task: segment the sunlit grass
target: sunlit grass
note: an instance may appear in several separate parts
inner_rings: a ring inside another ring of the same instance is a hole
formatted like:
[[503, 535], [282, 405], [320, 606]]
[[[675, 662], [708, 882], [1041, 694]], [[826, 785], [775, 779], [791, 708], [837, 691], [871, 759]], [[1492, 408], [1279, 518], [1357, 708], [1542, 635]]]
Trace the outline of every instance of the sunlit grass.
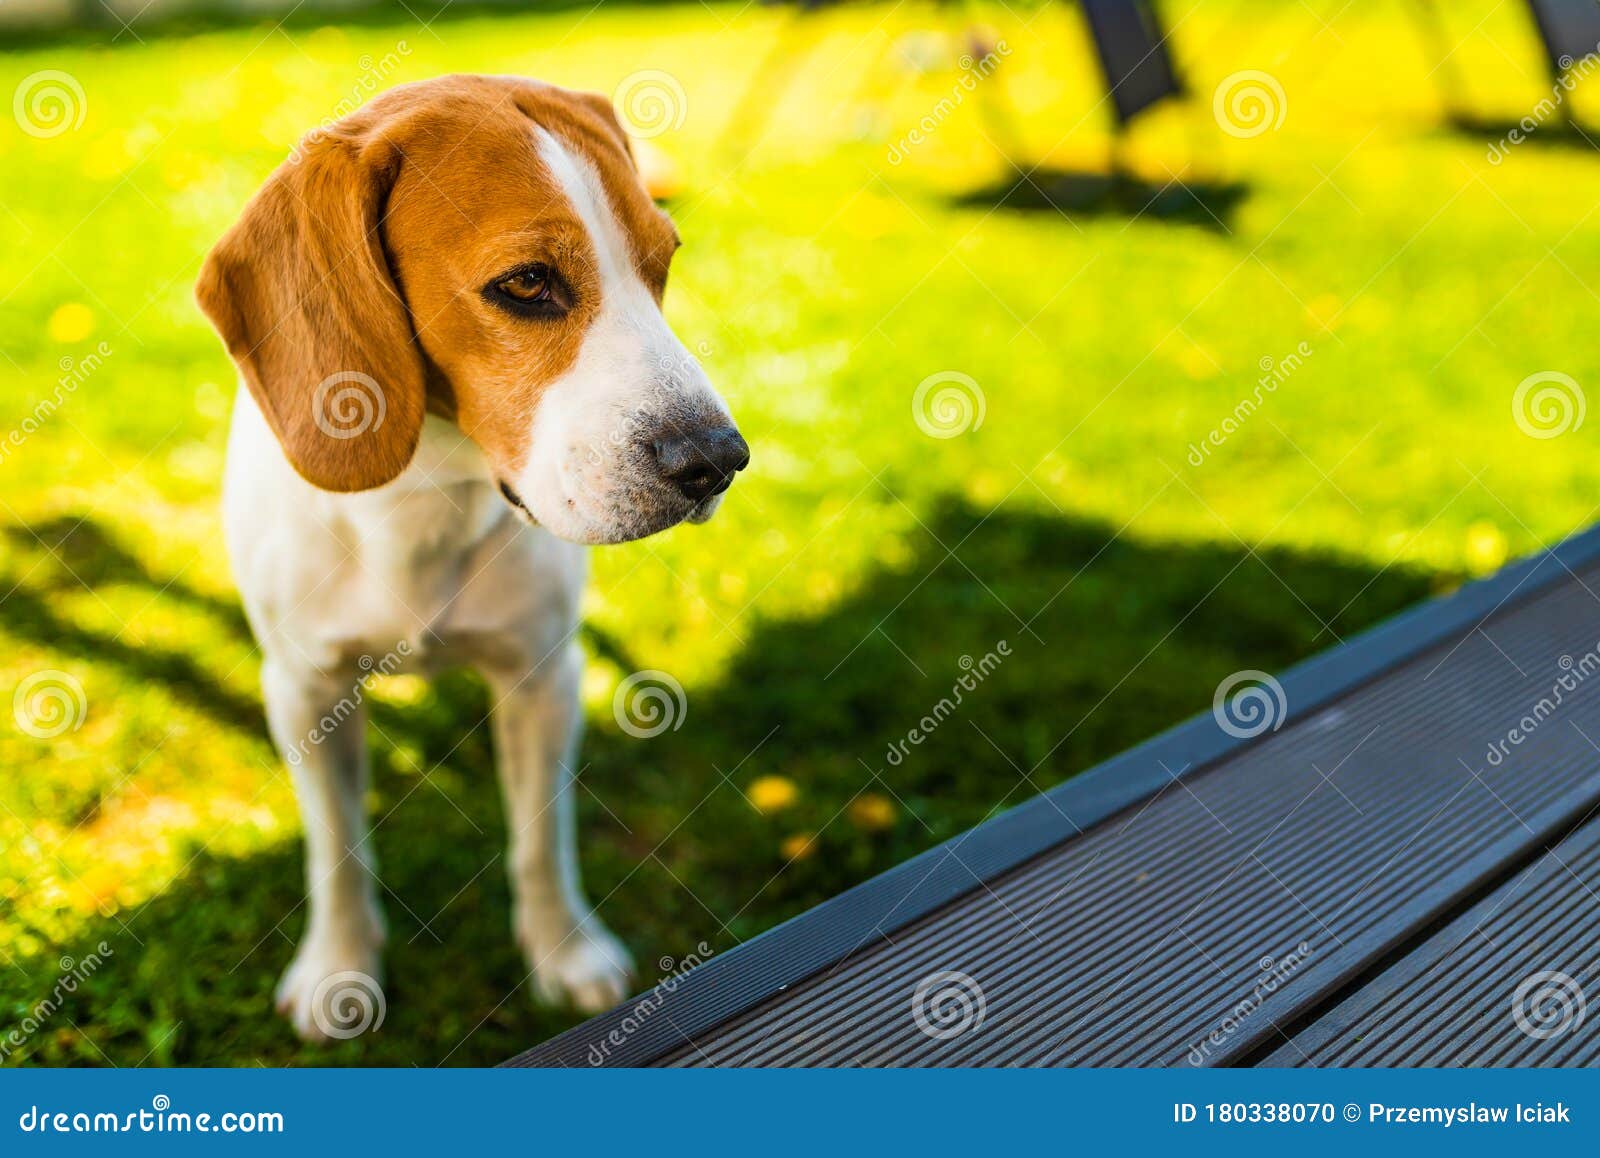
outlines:
[[[1484, 139], [1442, 128], [1437, 77], [1402, 3], [1283, 5], [1169, 5], [1193, 100], [1142, 125], [1125, 156], [1146, 181], [1243, 182], [1247, 194], [1225, 222], [1028, 213], [973, 202], [971, 194], [1018, 177], [993, 143], [1007, 136], [1021, 169], [1103, 167], [1109, 147], [1092, 59], [1071, 11], [979, 6], [987, 36], [1009, 46], [1000, 70], [896, 164], [888, 150], [950, 93], [965, 34], [931, 6], [851, 6], [806, 19], [772, 8], [697, 5], [442, 18], [426, 29], [405, 13], [341, 26], [257, 25], [118, 43], [41, 45], [3, 55], [6, 88], [45, 68], [76, 76], [88, 101], [81, 128], [42, 140], [0, 121], [0, 433], [14, 429], [104, 342], [99, 362], [0, 466], [0, 697], [39, 670], [68, 672], [89, 704], [81, 727], [46, 741], [0, 726], [0, 1035], [51, 988], [61, 955], [108, 938], [116, 961], [13, 1056], [53, 1062], [494, 1061], [571, 1021], [528, 1006], [507, 932], [498, 812], [475, 682], [381, 687], [374, 801], [393, 937], [390, 1021], [381, 1035], [327, 1052], [302, 1050], [270, 1013], [270, 988], [299, 930], [298, 820], [259, 718], [254, 653], [230, 588], [215, 508], [233, 371], [189, 299], [200, 256], [299, 135], [365, 89], [454, 71], [518, 72], [609, 93], [642, 68], [670, 73], [687, 97], [682, 126], [654, 140], [680, 171], [670, 317], [727, 395], [754, 448], [754, 464], [715, 523], [596, 554], [584, 824], [591, 891], [643, 962], [735, 942], [1203, 706], [1221, 673], [1287, 663], [1410, 601], [1553, 540], [1593, 518], [1600, 472], [1584, 431], [1535, 441], [1513, 424], [1512, 390], [1538, 370], [1600, 382], [1593, 332], [1600, 156], [1535, 140], [1493, 166]], [[1487, 119], [1521, 117], [1549, 88], [1520, 8], [1481, 3], [1451, 16], [1473, 108]], [[949, 685], [961, 654], [982, 654], [1004, 635], [1018, 650], [961, 721], [894, 770], [882, 753]], [[685, 727], [653, 742], [629, 740], [610, 720], [611, 689], [634, 666], [671, 670], [689, 690]], [[1288, 100], [1282, 128], [1247, 140], [1221, 134], [1210, 111], [1215, 84], [1239, 69], [1269, 70]], [[982, 427], [950, 439], [928, 438], [912, 419], [913, 391], [941, 370], [970, 375], [985, 396]], [[1311, 352], [1253, 416], [1195, 467], [1189, 451], [1302, 342]]]

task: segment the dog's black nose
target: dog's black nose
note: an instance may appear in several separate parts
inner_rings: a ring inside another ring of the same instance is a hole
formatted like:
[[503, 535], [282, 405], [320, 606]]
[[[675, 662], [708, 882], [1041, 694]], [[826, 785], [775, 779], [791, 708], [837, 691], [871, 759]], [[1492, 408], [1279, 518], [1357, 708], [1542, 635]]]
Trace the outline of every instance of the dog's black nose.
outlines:
[[702, 430], [689, 435], [656, 439], [651, 444], [662, 476], [687, 498], [696, 502], [725, 491], [731, 484], [734, 473], [744, 468], [749, 462], [749, 448], [735, 427]]

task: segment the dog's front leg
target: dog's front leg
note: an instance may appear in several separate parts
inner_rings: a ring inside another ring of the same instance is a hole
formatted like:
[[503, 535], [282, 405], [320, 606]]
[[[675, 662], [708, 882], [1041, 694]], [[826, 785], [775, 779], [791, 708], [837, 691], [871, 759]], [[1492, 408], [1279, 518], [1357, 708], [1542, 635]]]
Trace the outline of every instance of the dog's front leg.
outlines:
[[346, 681], [269, 654], [262, 671], [263, 694], [271, 733], [291, 770], [303, 822], [309, 911], [307, 926], [300, 945], [277, 990], [277, 1005], [306, 1040], [352, 1037], [371, 1026], [381, 1010], [380, 955], [385, 932], [376, 895], [374, 861], [367, 836], [364, 796], [367, 778], [365, 715], [355, 691], [356, 674], [352, 668]]
[[510, 833], [509, 872], [513, 891], [514, 929], [531, 968], [536, 992], [547, 1001], [571, 1004], [589, 1013], [612, 1007], [627, 994], [630, 964], [626, 950], [591, 911], [580, 887], [576, 841], [574, 768], [582, 722], [579, 688], [583, 660], [574, 645], [547, 659], [536, 671], [484, 670], [493, 697], [493, 732]]

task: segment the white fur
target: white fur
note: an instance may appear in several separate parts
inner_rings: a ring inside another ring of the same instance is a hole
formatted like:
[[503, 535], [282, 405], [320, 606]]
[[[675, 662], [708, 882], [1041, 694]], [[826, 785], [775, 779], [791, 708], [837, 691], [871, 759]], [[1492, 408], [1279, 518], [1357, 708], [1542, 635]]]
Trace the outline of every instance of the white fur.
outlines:
[[364, 798], [367, 776], [365, 726], [356, 685], [370, 667], [383, 672], [464, 663], [481, 669], [491, 689], [493, 736], [509, 821], [515, 928], [539, 995], [596, 1012], [625, 995], [629, 967], [626, 952], [590, 911], [578, 879], [571, 778], [581, 723], [579, 655], [574, 641], [587, 562], [582, 542], [617, 541], [710, 513], [714, 501], [696, 505], [648, 478], [637, 461], [635, 422], [728, 417], [699, 366], [672, 334], [630, 260], [627, 242], [590, 165], [541, 131], [542, 153], [593, 237], [600, 264], [602, 305], [573, 368], [549, 389], [533, 417], [533, 452], [515, 486], [540, 526], [530, 526], [502, 499], [482, 454], [451, 423], [429, 416], [414, 461], [395, 481], [371, 491], [343, 495], [317, 490], [293, 470], [247, 389], [239, 392], [229, 444], [223, 517], [230, 554], [249, 620], [263, 650], [263, 694], [273, 738], [290, 763], [304, 819], [309, 910], [304, 938], [279, 987], [278, 1003], [304, 1037], [321, 1038], [337, 1023], [335, 976], [356, 972], [378, 983], [383, 930]]
[[661, 482], [638, 440], [649, 432], [693, 430], [711, 425], [733, 425], [727, 408], [694, 358], [667, 325], [656, 302], [636, 272], [626, 234], [612, 211], [594, 166], [543, 129], [538, 129], [540, 153], [592, 238], [598, 259], [601, 308], [586, 334], [574, 365], [548, 386], [532, 419], [530, 450], [525, 467], [511, 484], [539, 524], [572, 541], [601, 543], [641, 537], [690, 517], [701, 522], [715, 510], [716, 498], [698, 507]]
[[382, 489], [355, 494], [321, 492], [294, 473], [248, 391], [240, 389], [231, 432], [224, 495], [224, 520], [230, 554], [248, 616], [263, 651], [262, 692], [273, 737], [290, 763], [304, 822], [309, 910], [304, 939], [279, 988], [278, 1003], [304, 1037], [323, 1038], [338, 1021], [325, 980], [354, 970], [378, 982], [383, 931], [364, 805], [367, 742], [355, 684], [369, 671], [428, 670], [459, 662], [479, 667], [490, 686], [496, 756], [507, 805], [515, 926], [539, 995], [596, 1012], [626, 995], [628, 954], [590, 912], [579, 885], [570, 780], [581, 725], [580, 660], [575, 641], [587, 551], [516, 518], [496, 492], [482, 456], [451, 424], [429, 417], [414, 463]]

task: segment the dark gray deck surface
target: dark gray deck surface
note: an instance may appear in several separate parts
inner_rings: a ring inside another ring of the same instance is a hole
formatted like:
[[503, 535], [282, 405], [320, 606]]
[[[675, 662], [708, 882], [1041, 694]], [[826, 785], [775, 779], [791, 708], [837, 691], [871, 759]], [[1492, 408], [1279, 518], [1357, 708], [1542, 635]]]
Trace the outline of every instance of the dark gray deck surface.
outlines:
[[[1560, 676], [1559, 657], [1592, 649], [1600, 635], [1600, 601], [1571, 582], [1448, 646], [1426, 654], [1351, 697], [1212, 768], [1003, 879], [679, 1050], [669, 1062], [692, 1065], [965, 1065], [1184, 1064], [1195, 1049], [1203, 1062], [1235, 1061], [1252, 1043], [1284, 1041], [1274, 1028], [1302, 994], [1311, 996], [1376, 957], [1482, 880], [1484, 853], [1501, 863], [1600, 800], [1600, 755], [1583, 734], [1600, 738], [1600, 682], [1492, 768], [1484, 755]], [[924, 1033], [910, 1013], [918, 981], [943, 969], [970, 975], [985, 994], [985, 1024], [946, 1040]], [[1248, 1014], [1237, 1016], [1281, 961], [1295, 961], [1292, 972]]]
[[1600, 1034], [1588, 1019], [1600, 1017], [1588, 1001], [1600, 1001], [1600, 821], [1591, 821], [1418, 949], [1319, 1020], [1268, 1059], [1268, 1064], [1292, 1066], [1592, 1066], [1600, 1064]]
[[[604, 1064], [729, 1065], [1127, 1065], [1591, 1063], [1600, 1049], [1600, 1012], [1547, 1039], [1530, 1038], [1513, 1019], [1508, 986], [1539, 969], [1564, 969], [1594, 993], [1600, 940], [1600, 824], [1583, 826], [1600, 801], [1600, 577], [1592, 536], [1578, 567], [1549, 563], [1538, 585], [1503, 576], [1485, 614], [1457, 615], [1452, 626], [1308, 713], [1292, 702], [1316, 684], [1290, 673], [1290, 723], [1199, 767], [1162, 766], [1157, 789], [1077, 830], [1076, 817], [1056, 816], [1064, 837], [1009, 872], [974, 874], [966, 891], [905, 924], [884, 919], [821, 967], [787, 980], [769, 953], [759, 972], [777, 976], [757, 1001], [743, 998], [760, 987], [730, 959], [703, 970], [699, 991], [619, 1010], [525, 1055], [512, 1064], [584, 1064], [582, 1049], [610, 1034]], [[768, 934], [769, 944], [802, 946], [839, 920], [819, 915]], [[959, 839], [907, 867], [930, 875], [963, 860]], [[1320, 678], [1338, 658], [1332, 653], [1304, 666]], [[1056, 810], [1075, 798], [1059, 791], [1043, 798]], [[1420, 950], [1412, 984], [1395, 983]], [[1448, 1027], [1414, 1042], [1437, 1020]]]

